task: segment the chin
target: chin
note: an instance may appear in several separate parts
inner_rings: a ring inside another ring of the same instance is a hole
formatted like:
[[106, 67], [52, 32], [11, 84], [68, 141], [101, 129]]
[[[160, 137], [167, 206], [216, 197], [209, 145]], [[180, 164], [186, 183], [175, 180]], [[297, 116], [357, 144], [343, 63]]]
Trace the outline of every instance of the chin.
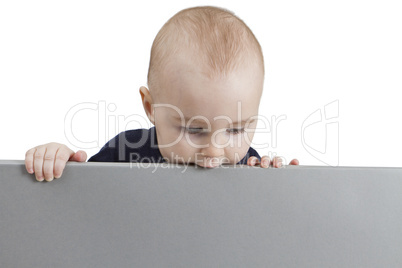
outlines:
[[200, 167], [205, 168], [215, 168], [220, 166], [220, 164], [218, 163], [216, 164], [196, 164]]

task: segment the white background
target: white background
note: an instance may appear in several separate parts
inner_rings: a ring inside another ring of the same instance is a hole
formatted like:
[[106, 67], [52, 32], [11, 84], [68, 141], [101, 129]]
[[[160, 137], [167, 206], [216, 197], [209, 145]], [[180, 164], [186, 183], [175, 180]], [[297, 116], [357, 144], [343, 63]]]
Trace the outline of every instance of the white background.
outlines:
[[[140, 86], [145, 85], [151, 44], [158, 31], [167, 20], [181, 9], [201, 5], [214, 5], [230, 9], [247, 23], [261, 43], [266, 61], [266, 80], [260, 112], [270, 120], [272, 116], [287, 118], [276, 125], [276, 146], [272, 146], [272, 133], [258, 133], [254, 141], [259, 144], [270, 143], [269, 147], [258, 149], [260, 154], [279, 154], [287, 159], [298, 158], [303, 165], [378, 166], [401, 166], [400, 152], [402, 148], [401, 106], [402, 74], [402, 7], [399, 1], [342, 1], [151, 1], [0, 1], [0, 114], [1, 118], [0, 159], [24, 159], [25, 151], [37, 145], [53, 141], [64, 143], [74, 150], [81, 149], [65, 134], [65, 118], [75, 105], [82, 103], [100, 104], [98, 110], [87, 109], [77, 113], [70, 128], [78, 140], [89, 142], [94, 140], [96, 147], [86, 150], [89, 156], [95, 154], [107, 141], [120, 131], [141, 126], [133, 120], [145, 116], [138, 91]], [[302, 139], [303, 122], [312, 114], [328, 105], [328, 114], [334, 117], [327, 126], [324, 121], [306, 128]], [[117, 127], [113, 124], [120, 117], [122, 121]], [[151, 126], [144, 120], [142, 127]]]

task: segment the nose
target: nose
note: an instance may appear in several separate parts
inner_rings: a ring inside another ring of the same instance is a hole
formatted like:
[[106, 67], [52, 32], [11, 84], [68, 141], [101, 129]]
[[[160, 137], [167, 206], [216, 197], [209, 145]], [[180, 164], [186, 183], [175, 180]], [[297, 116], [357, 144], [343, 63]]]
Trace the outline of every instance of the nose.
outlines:
[[224, 155], [224, 151], [225, 143], [224, 135], [221, 133], [217, 134], [219, 135], [211, 135], [210, 137], [208, 146], [205, 147], [201, 149], [201, 152], [204, 156], [212, 158], [216, 157], [220, 157]]
[[220, 157], [224, 155], [224, 150], [225, 149], [216, 147], [211, 144], [209, 146], [201, 149], [201, 152], [205, 157], [214, 158]]

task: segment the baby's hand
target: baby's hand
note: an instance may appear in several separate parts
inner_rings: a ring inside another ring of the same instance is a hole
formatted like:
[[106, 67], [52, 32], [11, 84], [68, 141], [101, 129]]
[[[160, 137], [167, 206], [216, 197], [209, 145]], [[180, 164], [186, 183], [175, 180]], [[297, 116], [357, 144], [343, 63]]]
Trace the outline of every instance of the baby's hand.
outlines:
[[[260, 165], [263, 168], [267, 168], [271, 166], [271, 167], [278, 168], [282, 167], [282, 158], [278, 157], [273, 157], [275, 158], [271, 161], [269, 157], [267, 156], [263, 156], [259, 162], [259, 159], [257, 157], [253, 156], [249, 158], [247, 162], [247, 165], [252, 166]], [[299, 161], [296, 159], [294, 159], [290, 161], [289, 165], [299, 165]]]
[[73, 161], [82, 162], [86, 161], [87, 157], [86, 152], [82, 151], [77, 151], [76, 153], [63, 144], [55, 143], [49, 143], [47, 144], [41, 145], [33, 148], [27, 151], [25, 157], [25, 166], [27, 171], [31, 174], [35, 173], [36, 179], [38, 181], [43, 181], [44, 179], [47, 181], [51, 181], [55, 178], [60, 178], [65, 167], [67, 161]]

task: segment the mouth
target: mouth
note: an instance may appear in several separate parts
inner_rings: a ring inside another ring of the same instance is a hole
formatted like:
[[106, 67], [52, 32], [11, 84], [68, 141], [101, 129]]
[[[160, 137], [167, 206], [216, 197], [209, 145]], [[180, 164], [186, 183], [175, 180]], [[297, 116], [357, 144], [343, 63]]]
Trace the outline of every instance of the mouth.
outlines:
[[221, 165], [221, 163], [220, 159], [216, 158], [207, 158], [202, 161], [200, 161], [196, 164], [199, 166], [205, 168], [215, 168]]

